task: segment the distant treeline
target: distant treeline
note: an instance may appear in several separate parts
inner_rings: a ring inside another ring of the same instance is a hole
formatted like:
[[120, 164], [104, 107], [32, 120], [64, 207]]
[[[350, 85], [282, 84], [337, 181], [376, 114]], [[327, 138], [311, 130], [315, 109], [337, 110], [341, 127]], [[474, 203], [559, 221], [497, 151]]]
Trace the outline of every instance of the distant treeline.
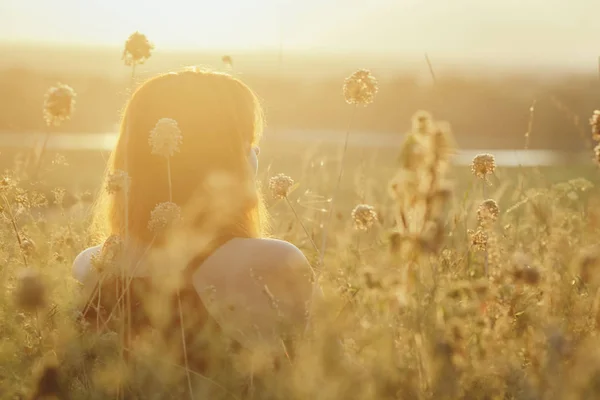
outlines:
[[[498, 76], [438, 76], [436, 84], [415, 74], [406, 73], [380, 79], [378, 94], [372, 106], [354, 111], [344, 101], [341, 88], [344, 76], [339, 78], [282, 74], [268, 73], [262, 75], [257, 73], [241, 74], [242, 78], [260, 95], [266, 110], [268, 126], [278, 128], [344, 130], [352, 113], [356, 112], [354, 130], [402, 134], [409, 129], [411, 115], [420, 108], [432, 112], [436, 118], [450, 121], [460, 146], [464, 148], [523, 148], [531, 116], [530, 108], [535, 100], [530, 148], [547, 148], [567, 150], [585, 149], [589, 134], [588, 119], [594, 109], [600, 107], [600, 86], [596, 77], [582, 76], [567, 76], [539, 79], [514, 75]], [[0, 71], [0, 132], [30, 132], [44, 129], [42, 110], [44, 94], [47, 88], [58, 81], [70, 85], [77, 93], [76, 111], [72, 120], [64, 124], [60, 129], [66, 132], [105, 132], [114, 130], [127, 97], [128, 81], [113, 75], [94, 74], [72, 71], [59, 72], [45, 71], [38, 66], [34, 68], [7, 67]]]

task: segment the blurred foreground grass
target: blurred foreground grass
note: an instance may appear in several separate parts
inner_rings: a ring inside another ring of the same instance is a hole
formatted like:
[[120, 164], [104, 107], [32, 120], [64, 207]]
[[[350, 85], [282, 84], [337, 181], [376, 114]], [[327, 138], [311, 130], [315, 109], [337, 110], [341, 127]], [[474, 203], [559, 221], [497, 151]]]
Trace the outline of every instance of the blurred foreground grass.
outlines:
[[[298, 350], [295, 366], [262, 373], [260, 398], [331, 399], [589, 399], [600, 398], [600, 279], [600, 253], [597, 247], [600, 230], [600, 198], [596, 183], [597, 170], [592, 167], [521, 169], [497, 168], [489, 186], [475, 179], [468, 167], [454, 167], [449, 173], [455, 184], [441, 251], [419, 257], [417, 274], [432, 281], [427, 284], [416, 281], [412, 287], [399, 286], [397, 280], [408, 271], [407, 264], [390, 253], [389, 233], [393, 227], [393, 203], [388, 194], [388, 183], [397, 169], [398, 148], [379, 151], [350, 149], [346, 159], [343, 181], [324, 265], [319, 278], [328, 300], [316, 319], [314, 337]], [[49, 154], [39, 184], [6, 190], [0, 232], [0, 398], [20, 398], [41, 389], [64, 398], [186, 398], [186, 375], [165, 361], [165, 349], [149, 338], [134, 369], [127, 368], [121, 361], [117, 339], [109, 334], [82, 338], [74, 327], [74, 309], [79, 288], [70, 277], [70, 266], [75, 254], [95, 242], [85, 233], [92, 197], [99, 189], [107, 155], [97, 152]], [[337, 149], [322, 147], [277, 148], [265, 145], [261, 154], [261, 181], [283, 171], [300, 185], [289, 197], [316, 243], [320, 242], [328, 201], [336, 185], [339, 155]], [[274, 235], [299, 245], [314, 263], [318, 258], [287, 204], [267, 198]], [[44, 285], [45, 308], [29, 314], [14, 304], [19, 271], [25, 262], [40, 272]], [[226, 374], [209, 378], [194, 376], [196, 398], [242, 398], [236, 378]], [[480, 251], [469, 231], [477, 229], [476, 208], [486, 198], [498, 201], [500, 216], [488, 233], [486, 251]], [[373, 204], [380, 218], [369, 232], [352, 230], [351, 210], [359, 203]], [[17, 151], [2, 149], [2, 169], [13, 168]], [[13, 211], [25, 244], [18, 244], [8, 213]], [[55, 361], [60, 360], [57, 377], [51, 377]], [[485, 264], [489, 264], [489, 278], [484, 277]], [[47, 197], [45, 203], [35, 192]]]

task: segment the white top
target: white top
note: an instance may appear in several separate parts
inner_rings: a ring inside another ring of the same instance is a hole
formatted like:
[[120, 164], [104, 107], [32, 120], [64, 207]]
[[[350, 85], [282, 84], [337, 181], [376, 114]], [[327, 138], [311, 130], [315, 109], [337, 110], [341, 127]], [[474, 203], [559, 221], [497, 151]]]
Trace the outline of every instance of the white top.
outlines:
[[[320, 291], [313, 282], [312, 270], [307, 260], [300, 250], [293, 245], [284, 241], [269, 239], [235, 238], [215, 250], [197, 269], [193, 276], [193, 285], [208, 311], [221, 327], [224, 333], [248, 348], [257, 343], [266, 341], [273, 344], [278, 344], [278, 329], [282, 323], [289, 324], [299, 329], [305, 329], [309, 311], [315, 296], [320, 296]], [[85, 250], [77, 256], [73, 264], [73, 277], [83, 284], [85, 291], [91, 292], [98, 279], [98, 275], [92, 267], [92, 256], [102, 250], [100, 245]], [[191, 250], [187, 252], [182, 250], [177, 253], [145, 255], [152, 258], [152, 265], [161, 265], [161, 270], [157, 273], [172, 273], [173, 269], [187, 265], [195, 253]], [[141, 277], [150, 276], [154, 273], [140, 263], [127, 263], [129, 269], [125, 275]], [[173, 264], [174, 259], [179, 258], [178, 266]]]

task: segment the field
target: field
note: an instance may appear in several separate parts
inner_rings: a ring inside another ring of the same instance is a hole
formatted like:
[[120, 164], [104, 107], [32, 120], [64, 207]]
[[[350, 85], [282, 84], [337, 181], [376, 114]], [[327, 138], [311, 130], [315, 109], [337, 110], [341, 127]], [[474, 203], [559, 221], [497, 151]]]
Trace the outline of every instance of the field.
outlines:
[[[474, 161], [473, 168], [452, 166], [450, 132], [421, 129], [417, 119], [409, 136], [422, 140], [418, 146], [379, 150], [306, 145], [285, 146], [264, 142], [259, 173], [271, 218], [272, 236], [288, 240], [302, 249], [317, 271], [317, 280], [326, 297], [313, 316], [312, 333], [299, 342], [295, 356], [275, 371], [264, 364], [253, 364], [258, 377], [251, 387], [257, 399], [595, 399], [600, 397], [600, 248], [600, 198], [596, 167], [591, 161], [582, 167], [504, 168], [492, 165], [489, 158]], [[88, 232], [93, 200], [103, 188], [102, 175], [108, 154], [100, 152], [47, 152], [38, 179], [22, 178], [21, 149], [0, 149], [5, 176], [0, 181], [0, 283], [0, 398], [98, 399], [111, 398], [189, 398], [192, 390], [196, 398], [227, 399], [248, 398], [235, 368], [206, 376], [191, 374], [170, 361], [168, 350], [153, 337], [143, 338], [130, 363], [124, 363], [121, 335], [111, 332], [101, 334], [81, 333], [76, 322], [80, 288], [70, 276], [71, 262], [78, 253], [99, 240]], [[268, 189], [269, 179], [280, 172], [290, 176], [297, 184], [286, 200], [274, 200]], [[376, 218], [352, 214], [355, 206], [372, 205]], [[323, 264], [312, 243], [321, 244], [324, 234], [329, 234]], [[344, 170], [339, 191], [337, 185], [340, 168]], [[334, 204], [333, 218], [329, 220], [327, 211]], [[24, 266], [36, 271], [23, 276]], [[410, 119], [396, 123], [410, 127]], [[591, 142], [591, 130], [582, 125]]]

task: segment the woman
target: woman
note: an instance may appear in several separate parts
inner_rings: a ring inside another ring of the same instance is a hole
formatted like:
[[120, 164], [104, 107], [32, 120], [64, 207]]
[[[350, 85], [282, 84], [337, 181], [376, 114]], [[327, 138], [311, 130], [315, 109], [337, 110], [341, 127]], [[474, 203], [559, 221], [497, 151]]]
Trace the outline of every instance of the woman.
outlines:
[[96, 226], [104, 227], [109, 239], [102, 245], [86, 249], [74, 260], [73, 275], [83, 284], [87, 300], [82, 313], [88, 324], [98, 329], [126, 325], [129, 344], [135, 342], [135, 337], [149, 330], [160, 331], [165, 339], [178, 343], [179, 357], [192, 369], [207, 370], [213, 363], [213, 358], [208, 356], [216, 335], [246, 349], [261, 345], [281, 348], [288, 336], [301, 334], [305, 326], [313, 287], [311, 269], [304, 255], [291, 243], [265, 238], [264, 206], [255, 183], [259, 139], [262, 127], [262, 112], [257, 98], [245, 84], [229, 75], [198, 70], [186, 70], [158, 76], [141, 85], [132, 96], [124, 113], [118, 141], [108, 165], [106, 187], [96, 213]]

